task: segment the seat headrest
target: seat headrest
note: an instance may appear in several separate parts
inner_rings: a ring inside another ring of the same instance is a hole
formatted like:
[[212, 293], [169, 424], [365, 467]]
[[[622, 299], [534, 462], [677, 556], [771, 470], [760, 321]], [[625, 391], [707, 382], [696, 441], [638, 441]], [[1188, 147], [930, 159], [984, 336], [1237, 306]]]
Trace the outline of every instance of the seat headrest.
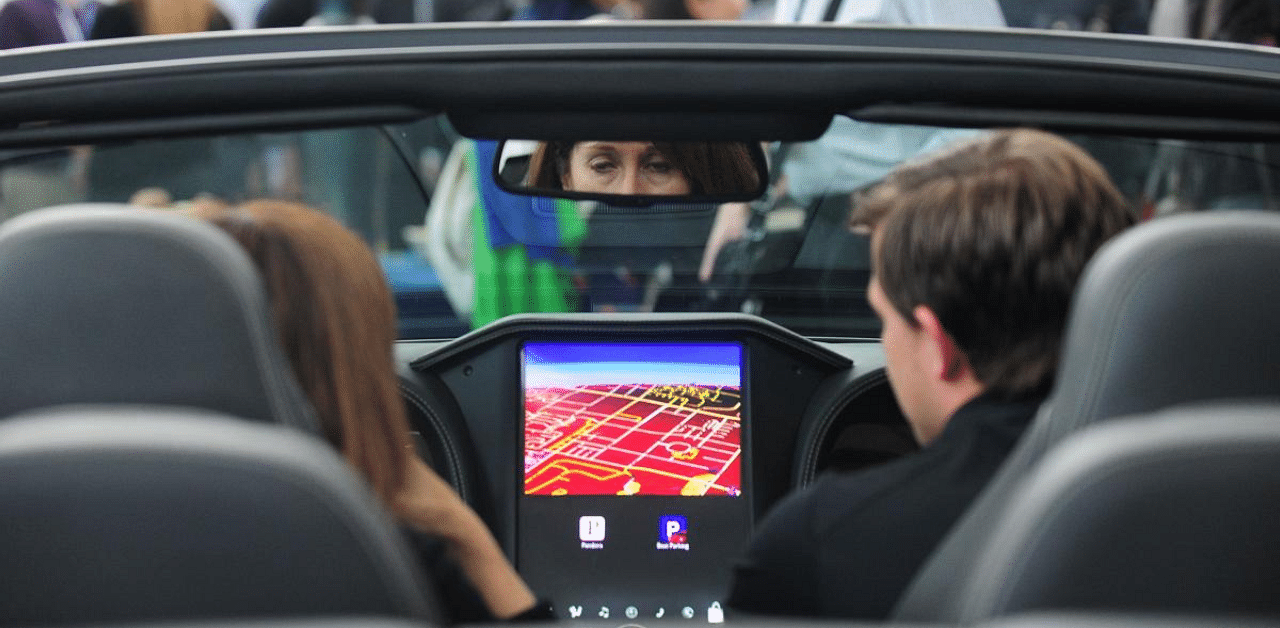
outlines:
[[44, 406], [71, 403], [114, 403], [175, 405], [204, 408], [254, 420], [276, 421], [318, 432], [316, 420], [276, 340], [261, 278], [245, 252], [228, 235], [202, 221], [169, 212], [108, 205], [82, 205], [47, 209], [18, 216], [0, 227], [0, 324], [0, 417]]
[[965, 588], [956, 584], [970, 577], [975, 560], [1013, 491], [1046, 452], [1068, 435], [1094, 423], [1125, 415], [1145, 413], [1180, 404], [1212, 400], [1280, 397], [1280, 216], [1274, 213], [1216, 211], [1163, 218], [1136, 226], [1107, 243], [1088, 264], [1073, 301], [1054, 390], [1000, 470], [930, 558], [896, 606], [894, 617], [902, 621], [958, 622]]
[[6, 557], [0, 568], [0, 626], [27, 626], [256, 617], [387, 616], [438, 620], [435, 606], [400, 532], [368, 489], [330, 446], [295, 429], [199, 411], [120, 406], [72, 406], [35, 411], [0, 423], [0, 553]]
[[1050, 452], [1013, 497], [977, 564], [966, 598], [965, 622], [1030, 611], [1081, 611], [1280, 616], [1280, 546], [1275, 537], [1275, 514], [1280, 511], [1280, 405], [1214, 406], [1181, 409], [1098, 425], [1078, 433]]
[[1256, 397], [1280, 397], [1280, 243], [1280, 214], [1224, 211], [1174, 216], [1141, 225], [1118, 237], [1098, 253], [1082, 279], [1072, 311], [1055, 388], [1038, 422], [1045, 426], [1044, 443], [1049, 444], [1092, 422], [1199, 401]]

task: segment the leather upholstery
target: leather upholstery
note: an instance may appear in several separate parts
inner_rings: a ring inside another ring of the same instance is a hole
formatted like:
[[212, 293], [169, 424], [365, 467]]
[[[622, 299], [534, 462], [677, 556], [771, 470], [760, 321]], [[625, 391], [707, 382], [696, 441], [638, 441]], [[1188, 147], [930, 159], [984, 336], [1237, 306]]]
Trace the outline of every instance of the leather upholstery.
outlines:
[[199, 407], [259, 421], [276, 421], [317, 432], [315, 417], [276, 341], [261, 279], [249, 258], [231, 238], [214, 227], [176, 213], [106, 205], [81, 205], [42, 210], [22, 215], [0, 225], [0, 393], [0, 417], [40, 407], [70, 403], [154, 404]]
[[1089, 611], [1280, 617], [1280, 543], [1276, 543], [1275, 516], [1280, 510], [1280, 405], [1194, 407], [1108, 423], [1084, 430], [1053, 449], [1013, 498], [978, 563], [965, 598], [965, 622], [1031, 611]]
[[1086, 270], [1073, 304], [1055, 389], [1001, 470], [924, 566], [898, 604], [894, 616], [899, 620], [955, 622], [961, 616], [964, 586], [1016, 486], [1050, 448], [1077, 429], [1112, 418], [1196, 401], [1280, 396], [1280, 234], [1280, 215], [1258, 212], [1211, 212], [1168, 217], [1134, 227], [1102, 248]]
[[386, 616], [437, 621], [436, 609], [401, 533], [349, 466], [324, 442], [284, 426], [254, 423], [210, 412], [119, 406], [78, 406], [39, 410], [0, 422], [0, 571], [0, 626], [37, 626], [232, 618]]

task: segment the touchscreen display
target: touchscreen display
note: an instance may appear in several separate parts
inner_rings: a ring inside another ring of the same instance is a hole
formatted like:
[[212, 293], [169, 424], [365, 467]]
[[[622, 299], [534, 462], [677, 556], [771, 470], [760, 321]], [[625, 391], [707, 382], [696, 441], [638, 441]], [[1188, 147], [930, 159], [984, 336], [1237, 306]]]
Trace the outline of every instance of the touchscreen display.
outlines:
[[739, 496], [741, 492], [741, 348], [736, 345], [615, 344], [529, 344], [524, 349], [525, 422], [524, 491], [526, 495], [596, 495]]
[[517, 566], [536, 592], [553, 600], [561, 618], [589, 620], [651, 620], [716, 622], [723, 616], [720, 607], [732, 566], [750, 534], [749, 444], [743, 346], [738, 343], [596, 343], [526, 342], [522, 347], [523, 419], [523, 467], [517, 517]]

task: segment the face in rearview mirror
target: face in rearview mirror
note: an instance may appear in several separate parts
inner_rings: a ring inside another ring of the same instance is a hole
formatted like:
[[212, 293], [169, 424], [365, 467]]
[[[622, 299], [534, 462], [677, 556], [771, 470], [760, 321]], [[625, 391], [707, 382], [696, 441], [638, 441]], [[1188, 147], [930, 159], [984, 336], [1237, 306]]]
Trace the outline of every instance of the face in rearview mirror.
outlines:
[[716, 202], [752, 200], [762, 195], [768, 179], [766, 162], [761, 145], [750, 142], [550, 141], [509, 140], [503, 143], [494, 166], [500, 187], [516, 194], [567, 198], [600, 200], [607, 203], [684, 202]]

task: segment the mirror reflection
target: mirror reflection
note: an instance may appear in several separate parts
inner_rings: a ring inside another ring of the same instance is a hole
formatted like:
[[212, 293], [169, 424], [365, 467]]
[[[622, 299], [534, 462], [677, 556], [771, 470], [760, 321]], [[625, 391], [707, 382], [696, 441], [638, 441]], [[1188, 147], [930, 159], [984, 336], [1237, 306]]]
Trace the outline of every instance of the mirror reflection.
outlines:
[[746, 142], [690, 142], [586, 140], [572, 141], [537, 141], [519, 140], [505, 142], [495, 167], [503, 187], [515, 192], [551, 196], [652, 197], [737, 199], [742, 200], [758, 196], [767, 177], [763, 154], [759, 146]]

